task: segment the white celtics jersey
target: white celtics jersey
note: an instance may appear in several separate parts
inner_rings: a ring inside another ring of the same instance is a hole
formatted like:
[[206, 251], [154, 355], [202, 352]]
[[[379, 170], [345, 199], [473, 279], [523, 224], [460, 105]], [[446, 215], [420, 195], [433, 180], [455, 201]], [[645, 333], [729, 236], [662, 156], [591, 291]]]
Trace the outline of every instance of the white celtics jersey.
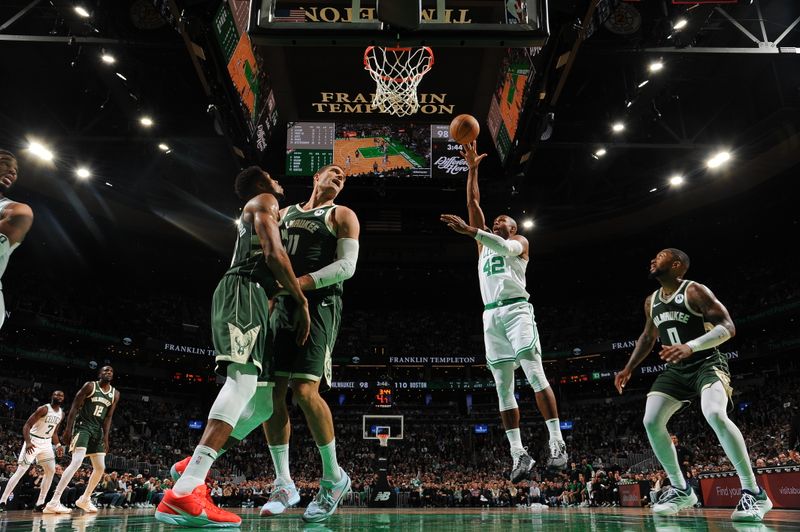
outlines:
[[39, 439], [48, 439], [52, 438], [53, 432], [63, 418], [63, 409], [55, 410], [51, 404], [47, 404], [47, 413], [36, 422], [30, 430], [30, 435]]
[[478, 263], [478, 269], [481, 294], [485, 305], [503, 300], [522, 297], [528, 300], [529, 294], [526, 290], [526, 279], [525, 274], [528, 262], [519, 256], [509, 257], [503, 257], [485, 246], [482, 247]]
[[[7, 266], [11, 253], [18, 247], [19, 243], [18, 243], [10, 247], [6, 253], [0, 252], [0, 278], [2, 278]], [[14, 202], [8, 198], [4, 197], [0, 197], [0, 218], [4, 210], [9, 204]], [[1, 240], [8, 238], [4, 235], [0, 234], [0, 245], [4, 243]], [[0, 289], [2, 289], [2, 285], [0, 282]]]

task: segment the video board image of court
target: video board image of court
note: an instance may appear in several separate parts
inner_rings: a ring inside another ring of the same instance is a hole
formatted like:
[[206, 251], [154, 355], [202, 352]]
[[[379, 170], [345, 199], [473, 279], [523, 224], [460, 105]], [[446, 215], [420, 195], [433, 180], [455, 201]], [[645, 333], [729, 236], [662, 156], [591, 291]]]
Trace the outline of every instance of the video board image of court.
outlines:
[[413, 124], [370, 124], [347, 122], [338, 123], [316, 122], [296, 122], [288, 124], [286, 169], [287, 175], [313, 175], [319, 167], [328, 164], [336, 164], [342, 167], [347, 175], [354, 177], [376, 175], [388, 177], [432, 177], [458, 175], [460, 171], [446, 170], [443, 163], [431, 164], [434, 160], [442, 162], [451, 151], [459, 149], [450, 138], [447, 125]]

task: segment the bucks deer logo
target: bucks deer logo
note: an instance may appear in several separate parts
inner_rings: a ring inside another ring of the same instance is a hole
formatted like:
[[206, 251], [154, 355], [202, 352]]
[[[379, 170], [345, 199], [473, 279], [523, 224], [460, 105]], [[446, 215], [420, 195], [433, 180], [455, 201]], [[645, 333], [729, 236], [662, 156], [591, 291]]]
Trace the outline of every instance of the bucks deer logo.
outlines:
[[255, 345], [255, 341], [262, 326], [257, 326], [244, 332], [234, 324], [228, 323], [229, 333], [231, 345], [231, 356], [235, 361], [245, 363], [249, 357]]

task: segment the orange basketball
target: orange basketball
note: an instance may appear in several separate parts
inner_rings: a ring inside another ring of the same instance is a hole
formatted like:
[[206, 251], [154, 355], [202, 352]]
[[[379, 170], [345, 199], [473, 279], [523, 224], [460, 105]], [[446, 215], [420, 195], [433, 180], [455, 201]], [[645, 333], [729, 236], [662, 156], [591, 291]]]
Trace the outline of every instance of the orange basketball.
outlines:
[[451, 122], [449, 127], [450, 137], [457, 142], [461, 144], [466, 144], [471, 142], [477, 138], [480, 131], [480, 127], [478, 121], [472, 116], [468, 114], [462, 114], [455, 117]]

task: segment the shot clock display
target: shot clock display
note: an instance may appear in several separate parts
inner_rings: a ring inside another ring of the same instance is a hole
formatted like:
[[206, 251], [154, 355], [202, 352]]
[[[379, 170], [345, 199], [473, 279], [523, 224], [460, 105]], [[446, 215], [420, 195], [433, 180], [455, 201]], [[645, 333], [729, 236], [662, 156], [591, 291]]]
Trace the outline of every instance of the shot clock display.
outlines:
[[377, 390], [374, 397], [374, 404], [376, 408], [392, 408], [393, 388], [390, 382], [379, 382]]

